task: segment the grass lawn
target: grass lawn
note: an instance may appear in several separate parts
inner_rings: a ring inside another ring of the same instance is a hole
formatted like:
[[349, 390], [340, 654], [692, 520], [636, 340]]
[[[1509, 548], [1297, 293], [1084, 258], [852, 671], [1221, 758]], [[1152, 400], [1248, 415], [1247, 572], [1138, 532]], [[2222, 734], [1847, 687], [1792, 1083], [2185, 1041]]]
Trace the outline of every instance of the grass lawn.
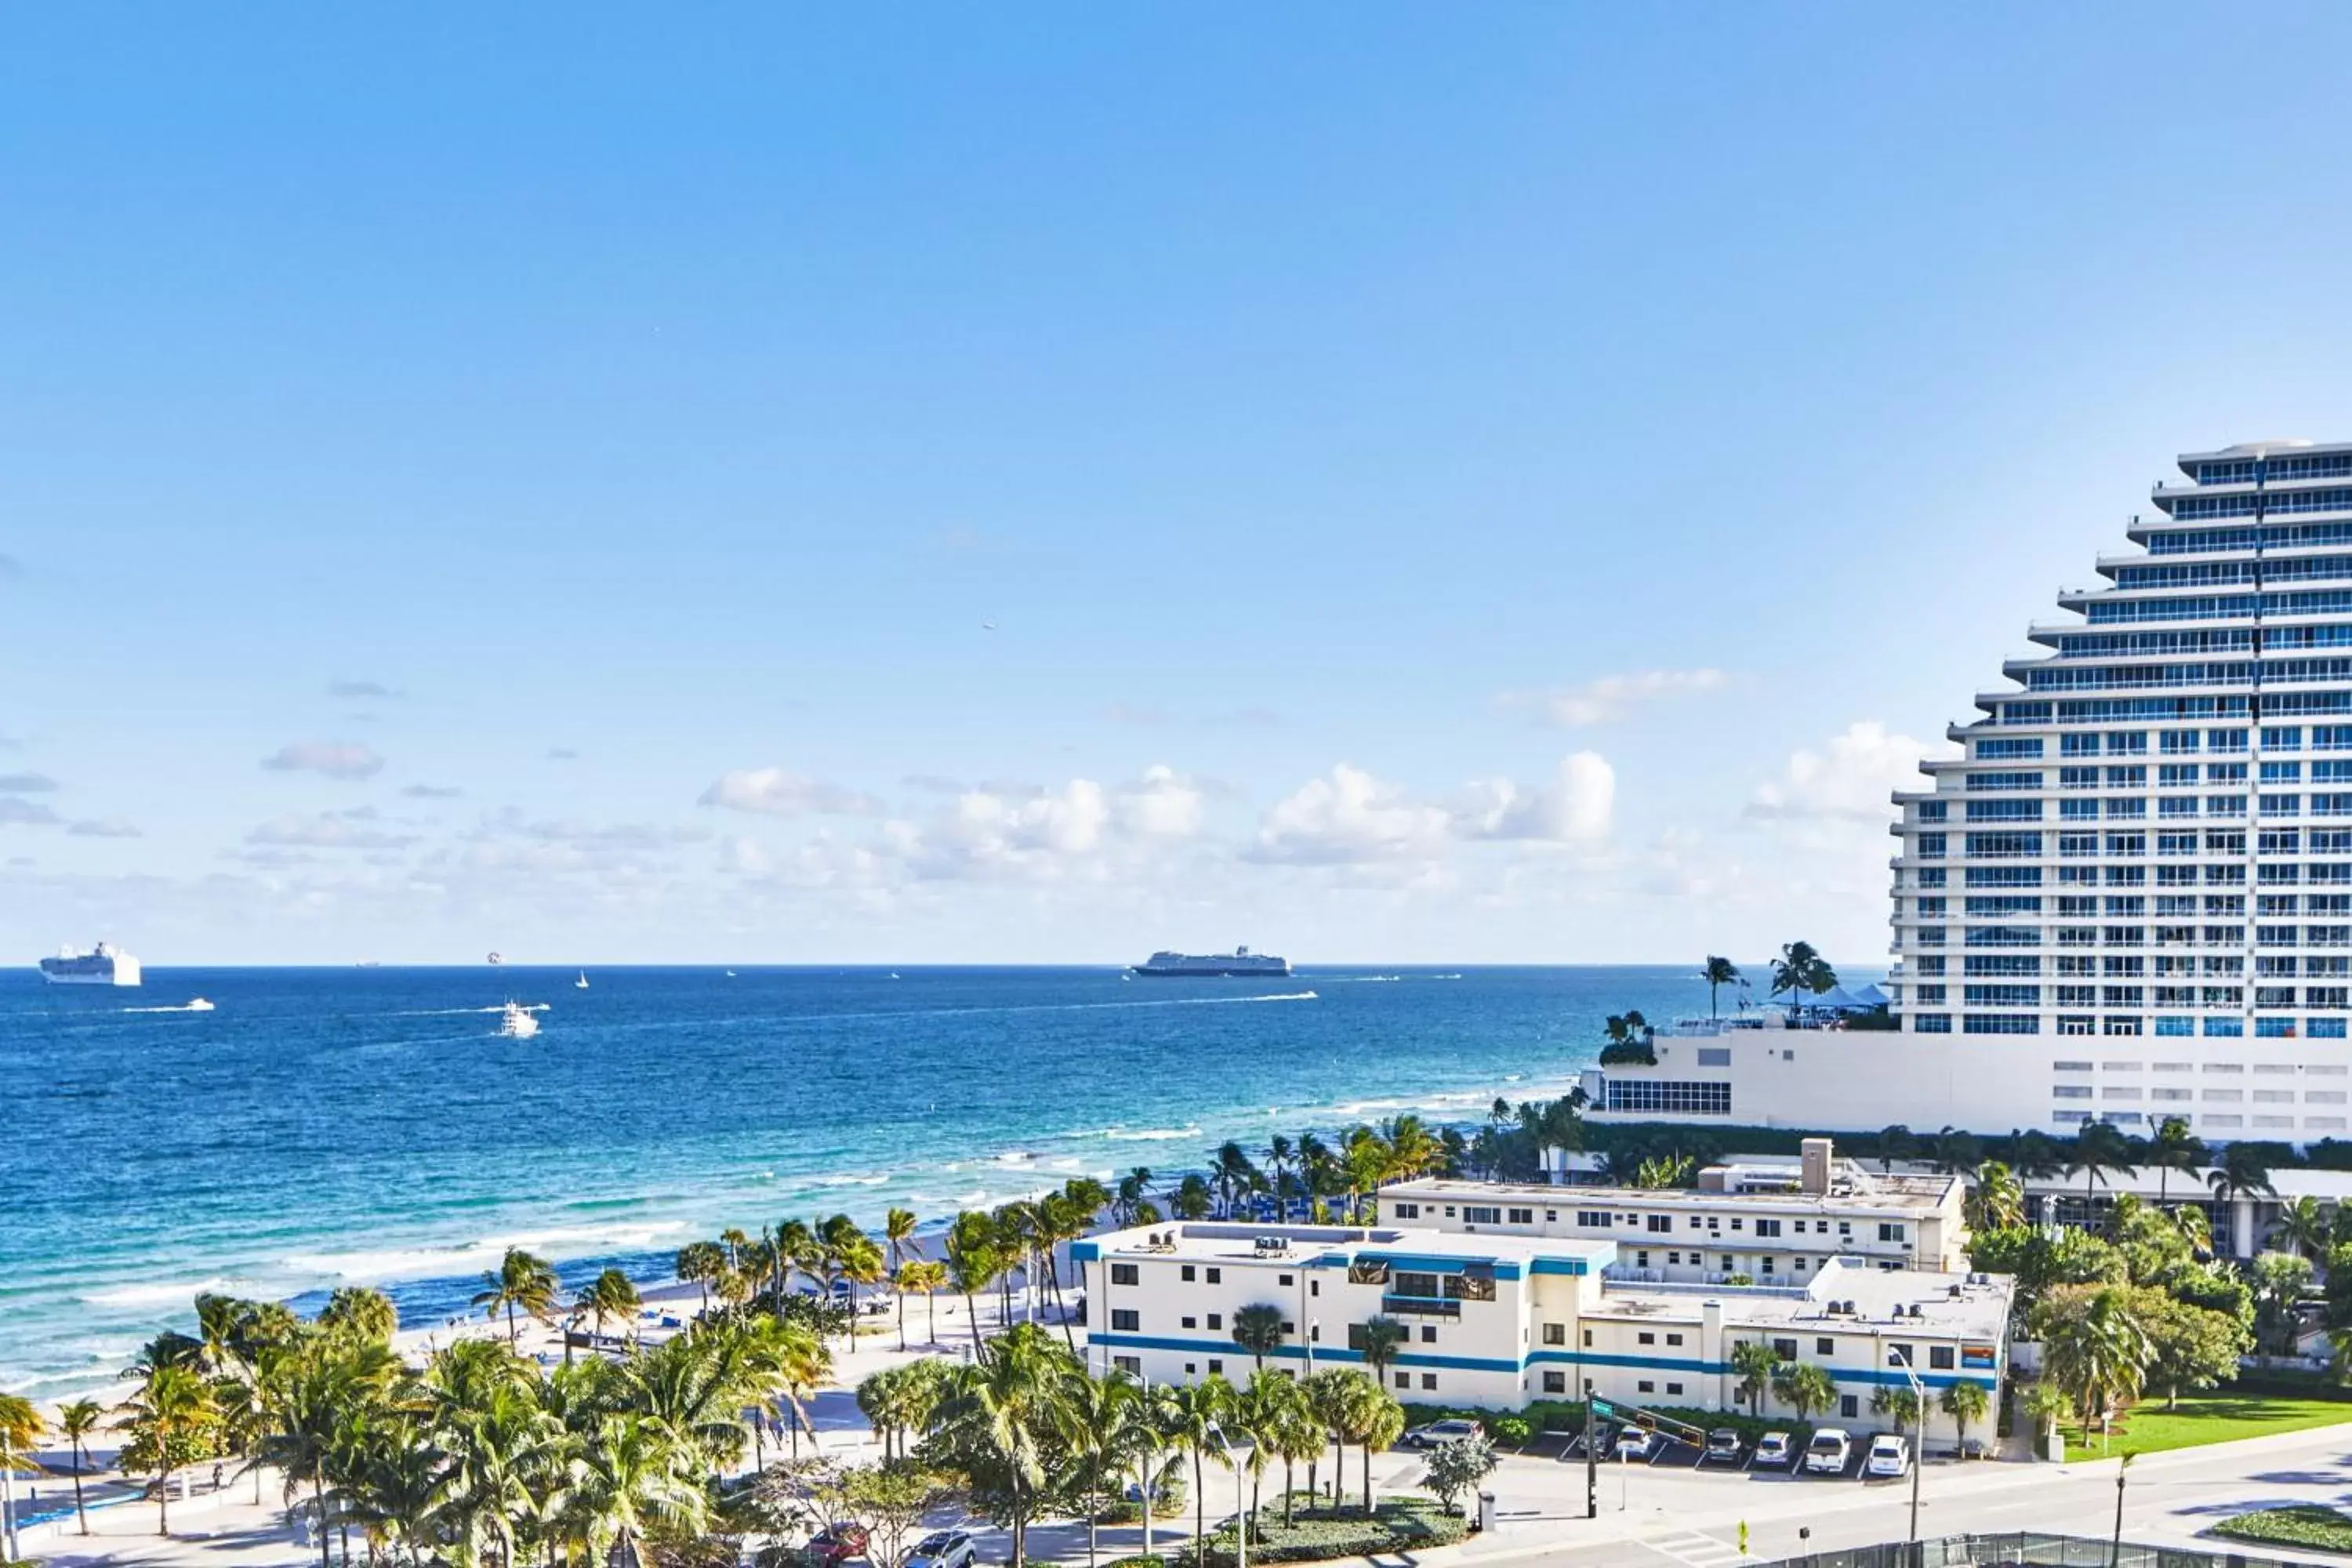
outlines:
[[2324, 1506], [2307, 1505], [2250, 1511], [2214, 1526], [2211, 1533], [2258, 1542], [2352, 1552], [2352, 1517]]
[[2222, 1396], [2184, 1397], [2176, 1411], [2167, 1411], [2159, 1400], [2140, 1404], [2114, 1424], [2110, 1443], [2103, 1447], [2095, 1426], [2085, 1435], [2070, 1425], [2065, 1426], [2068, 1457], [2093, 1458], [2158, 1452], [2352, 1421], [2352, 1405], [2342, 1401], [2289, 1397]]

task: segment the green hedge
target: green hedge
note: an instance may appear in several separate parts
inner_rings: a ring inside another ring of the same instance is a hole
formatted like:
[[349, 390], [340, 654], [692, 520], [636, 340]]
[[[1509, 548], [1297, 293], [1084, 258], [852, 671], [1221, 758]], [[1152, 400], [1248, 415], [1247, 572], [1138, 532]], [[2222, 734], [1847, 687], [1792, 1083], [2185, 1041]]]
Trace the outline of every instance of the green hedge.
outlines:
[[[1444, 1513], [1433, 1500], [1414, 1498], [1383, 1501], [1370, 1518], [1360, 1510], [1317, 1507], [1298, 1508], [1293, 1524], [1284, 1526], [1278, 1500], [1261, 1507], [1247, 1552], [1251, 1563], [1305, 1563], [1412, 1552], [1455, 1543], [1467, 1536], [1468, 1521]], [[1178, 1568], [1234, 1568], [1234, 1532], [1230, 1523], [1210, 1533], [1205, 1542], [1205, 1563], [1189, 1547], [1174, 1560]]]
[[2352, 1552], [2352, 1516], [2321, 1505], [2303, 1505], [2255, 1510], [2231, 1518], [2210, 1528], [2213, 1534], [2257, 1542], [2307, 1547], [2336, 1552]]
[[1158, 1553], [1147, 1555], [1133, 1555], [1117, 1559], [1106, 1564], [1104, 1568], [1167, 1568], [1168, 1560]]

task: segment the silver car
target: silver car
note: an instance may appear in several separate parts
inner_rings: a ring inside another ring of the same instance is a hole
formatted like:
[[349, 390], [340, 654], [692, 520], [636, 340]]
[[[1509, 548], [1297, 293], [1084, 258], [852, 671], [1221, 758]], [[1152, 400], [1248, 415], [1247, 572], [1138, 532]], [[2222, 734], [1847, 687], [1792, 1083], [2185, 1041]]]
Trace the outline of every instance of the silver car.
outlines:
[[977, 1568], [977, 1545], [969, 1534], [959, 1531], [938, 1531], [924, 1538], [905, 1560], [903, 1568]]

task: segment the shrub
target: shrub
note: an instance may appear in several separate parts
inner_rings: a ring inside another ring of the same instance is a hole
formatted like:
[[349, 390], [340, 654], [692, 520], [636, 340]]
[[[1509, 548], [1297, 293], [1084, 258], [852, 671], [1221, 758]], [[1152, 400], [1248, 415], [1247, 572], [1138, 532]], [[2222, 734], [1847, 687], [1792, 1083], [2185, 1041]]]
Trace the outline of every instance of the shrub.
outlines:
[[1486, 1425], [1495, 1442], [1514, 1448], [1523, 1448], [1531, 1439], [1533, 1428], [1529, 1419], [1523, 1415], [1510, 1415], [1496, 1417]]
[[[1425, 1499], [1399, 1499], [1381, 1502], [1371, 1518], [1356, 1510], [1309, 1507], [1297, 1510], [1293, 1525], [1283, 1526], [1277, 1504], [1262, 1509], [1248, 1548], [1252, 1563], [1302, 1563], [1409, 1552], [1456, 1542], [1467, 1536], [1467, 1521], [1444, 1513]], [[1234, 1568], [1234, 1532], [1230, 1522], [1208, 1536], [1204, 1562], [1189, 1548], [1174, 1560], [1175, 1568]]]
[[1114, 1560], [1107, 1564], [1104, 1568], [1167, 1568], [1168, 1560], [1159, 1553], [1146, 1555], [1132, 1555]]
[[2334, 1552], [2352, 1551], [2352, 1516], [2321, 1505], [2300, 1505], [2251, 1511], [2225, 1521], [2212, 1527], [2212, 1534], [2268, 1543], [2307, 1547]]

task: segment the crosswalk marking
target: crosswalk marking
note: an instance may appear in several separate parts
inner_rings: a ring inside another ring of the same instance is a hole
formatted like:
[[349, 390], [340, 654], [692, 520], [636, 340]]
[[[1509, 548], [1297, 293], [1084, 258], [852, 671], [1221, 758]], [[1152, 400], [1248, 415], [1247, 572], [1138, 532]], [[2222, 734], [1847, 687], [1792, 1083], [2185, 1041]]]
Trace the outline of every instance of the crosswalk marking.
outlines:
[[1695, 1531], [1683, 1531], [1664, 1535], [1641, 1537], [1641, 1544], [1661, 1552], [1694, 1568], [1726, 1568], [1742, 1560], [1737, 1547], [1713, 1537]]

